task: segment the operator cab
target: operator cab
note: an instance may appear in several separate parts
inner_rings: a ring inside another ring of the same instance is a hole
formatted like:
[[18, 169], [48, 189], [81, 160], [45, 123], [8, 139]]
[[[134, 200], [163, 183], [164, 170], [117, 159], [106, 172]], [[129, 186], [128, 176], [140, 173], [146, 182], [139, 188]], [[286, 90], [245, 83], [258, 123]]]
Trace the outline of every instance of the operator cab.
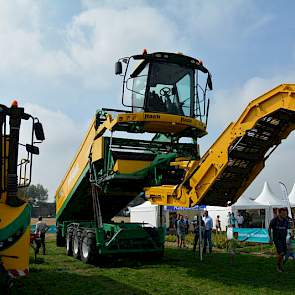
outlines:
[[[148, 54], [145, 49], [143, 54], [120, 59], [116, 64], [116, 73], [124, 76], [122, 101], [123, 105], [131, 108], [133, 113], [141, 112], [162, 113], [196, 118], [203, 122], [207, 120], [209, 106], [206, 95], [208, 90], [212, 89], [211, 75], [201, 62], [196, 59], [181, 54], [173, 53], [159, 52]], [[205, 85], [201, 86], [199, 80], [199, 72], [206, 74]], [[126, 64], [125, 73], [122, 75], [122, 62]], [[137, 66], [132, 66], [133, 59], [137, 64]], [[130, 93], [129, 102], [127, 97]]]

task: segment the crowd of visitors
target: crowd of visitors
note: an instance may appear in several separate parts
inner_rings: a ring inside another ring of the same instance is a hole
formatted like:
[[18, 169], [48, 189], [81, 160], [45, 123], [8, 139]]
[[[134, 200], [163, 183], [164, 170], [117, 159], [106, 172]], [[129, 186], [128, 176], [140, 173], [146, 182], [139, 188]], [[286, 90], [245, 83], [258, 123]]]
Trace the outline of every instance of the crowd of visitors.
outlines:
[[[202, 215], [196, 216], [190, 221], [187, 215], [178, 214], [174, 221], [174, 226], [177, 236], [177, 244], [179, 248], [186, 247], [186, 236], [189, 232], [189, 228], [191, 227], [194, 235], [193, 252], [196, 253], [197, 246], [199, 245], [199, 249], [205, 256], [208, 252], [212, 254], [212, 238], [213, 220], [206, 209]], [[283, 267], [290, 257], [295, 260], [294, 222], [288, 215], [288, 208], [280, 208], [277, 215], [271, 220], [269, 227], [270, 244], [274, 243], [277, 253], [277, 271], [282, 272], [284, 271]], [[226, 228], [239, 228], [248, 227], [245, 223], [245, 218], [239, 211], [235, 217], [235, 215], [232, 211], [228, 213], [228, 218]], [[234, 257], [237, 252], [238, 239], [239, 235], [237, 231], [233, 231], [233, 237], [227, 241], [227, 250], [233, 263]], [[215, 227], [216, 235], [222, 231], [221, 226], [221, 220], [219, 214], [215, 218]]]
[[[195, 216], [191, 223], [187, 215], [183, 217], [182, 213], [177, 215], [174, 221], [174, 227], [176, 232], [177, 238], [177, 244], [179, 248], [186, 247], [185, 238], [189, 231], [190, 223], [193, 227], [194, 239], [193, 250], [195, 253], [197, 245], [200, 240], [203, 240], [203, 254], [207, 254], [207, 251], [212, 252], [212, 237], [213, 221], [211, 217], [209, 216], [208, 211], [204, 211], [203, 216]], [[217, 223], [216, 224], [216, 231], [221, 232], [221, 223], [220, 218], [218, 215], [216, 218]]]

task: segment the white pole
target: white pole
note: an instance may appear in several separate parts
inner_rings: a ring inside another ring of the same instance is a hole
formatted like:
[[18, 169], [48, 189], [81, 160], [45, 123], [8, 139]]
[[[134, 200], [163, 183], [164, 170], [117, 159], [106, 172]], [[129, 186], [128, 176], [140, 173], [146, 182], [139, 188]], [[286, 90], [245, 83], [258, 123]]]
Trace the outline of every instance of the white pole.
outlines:
[[203, 258], [202, 251], [202, 231], [201, 226], [202, 222], [201, 211], [199, 207], [198, 211], [199, 215], [198, 213], [199, 223], [199, 254], [200, 260], [202, 263]]
[[282, 192], [283, 190], [283, 195], [285, 199], [286, 203], [288, 207], [288, 210], [290, 210], [291, 218], [292, 222], [292, 226], [293, 230], [292, 231], [292, 235], [294, 235], [294, 219], [291, 206], [288, 195], [288, 192], [286, 186], [283, 182], [279, 181], [279, 183], [281, 186]]
[[288, 213], [292, 216], [289, 216], [293, 219], [291, 207], [290, 202], [288, 196], [288, 192], [286, 186], [283, 182], [279, 181], [279, 183], [281, 187], [281, 189], [283, 193], [283, 197], [285, 200], [287, 206], [290, 213]]

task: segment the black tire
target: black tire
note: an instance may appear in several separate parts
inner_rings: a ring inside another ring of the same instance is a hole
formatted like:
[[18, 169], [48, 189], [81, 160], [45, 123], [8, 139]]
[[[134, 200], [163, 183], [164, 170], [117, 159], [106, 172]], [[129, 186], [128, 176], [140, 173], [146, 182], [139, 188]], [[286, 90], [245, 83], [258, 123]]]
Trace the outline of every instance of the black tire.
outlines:
[[162, 259], [164, 255], [164, 246], [162, 246], [160, 251], [158, 253], [157, 251], [156, 258], [158, 259]]
[[72, 227], [68, 227], [66, 237], [66, 252], [67, 256], [72, 256], [73, 254], [73, 250], [72, 246], [73, 242], [73, 229]]
[[66, 241], [64, 237], [62, 236], [62, 232], [61, 228], [57, 226], [56, 231], [56, 246], [59, 247], [64, 247], [66, 243]]
[[153, 253], [151, 253], [149, 258], [153, 260], [161, 260], [163, 258], [164, 254], [164, 246], [162, 245], [159, 250]]
[[96, 237], [94, 232], [93, 231], [85, 230], [82, 235], [81, 240], [80, 254], [81, 258], [82, 261], [88, 264], [94, 263], [95, 262], [96, 254]]
[[80, 259], [80, 252], [81, 242], [82, 230], [80, 229], [78, 229], [74, 232], [72, 242], [73, 257], [77, 259]]

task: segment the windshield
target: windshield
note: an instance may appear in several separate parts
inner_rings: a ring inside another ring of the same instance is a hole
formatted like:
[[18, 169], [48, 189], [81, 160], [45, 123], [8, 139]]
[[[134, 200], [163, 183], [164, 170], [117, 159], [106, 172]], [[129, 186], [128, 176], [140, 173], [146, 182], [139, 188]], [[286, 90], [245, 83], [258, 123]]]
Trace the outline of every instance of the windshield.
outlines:
[[193, 77], [194, 73], [193, 69], [187, 68], [177, 64], [171, 63], [164, 63], [159, 62], [151, 64], [149, 84], [147, 90], [146, 111], [167, 113], [185, 116], [191, 116], [191, 108], [193, 96]]
[[133, 112], [140, 112], [143, 110], [144, 106], [144, 102], [146, 90], [147, 81], [148, 73], [148, 69], [149, 65], [147, 64], [138, 76], [137, 76], [133, 79], [132, 94], [132, 104]]

